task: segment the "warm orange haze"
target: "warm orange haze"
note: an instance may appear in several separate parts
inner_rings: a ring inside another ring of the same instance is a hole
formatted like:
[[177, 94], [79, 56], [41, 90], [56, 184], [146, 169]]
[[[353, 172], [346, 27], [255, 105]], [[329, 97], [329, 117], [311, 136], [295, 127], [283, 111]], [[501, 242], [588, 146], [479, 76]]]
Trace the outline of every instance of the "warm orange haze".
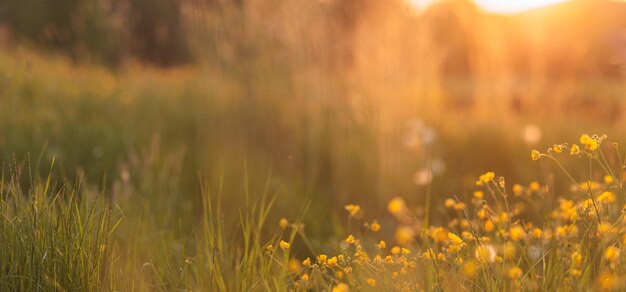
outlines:
[[624, 190], [626, 153], [626, 1], [573, 1], [241, 0], [66, 0], [46, 1], [0, 1], [0, 291], [532, 291], [626, 291], [626, 194]]
[[518, 12], [535, 8], [538, 8], [553, 4], [565, 2], [565, 0], [526, 0], [520, 1], [510, 0], [506, 1], [500, 0], [476, 0], [476, 4], [486, 10], [495, 12], [504, 13], [511, 13]]
[[[515, 13], [527, 10], [564, 2], [569, 0], [520, 0], [522, 1], [514, 0], [475, 0], [474, 3], [486, 11], [498, 13]], [[438, 1], [426, 0], [407, 0], [420, 9], [423, 9], [437, 2]]]

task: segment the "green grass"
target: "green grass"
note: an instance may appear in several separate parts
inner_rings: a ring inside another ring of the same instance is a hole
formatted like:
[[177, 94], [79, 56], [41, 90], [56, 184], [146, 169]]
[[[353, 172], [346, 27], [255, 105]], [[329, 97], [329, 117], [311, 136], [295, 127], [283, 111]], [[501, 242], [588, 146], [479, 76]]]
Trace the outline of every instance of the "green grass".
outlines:
[[[289, 72], [270, 72], [265, 59], [254, 64], [255, 74], [248, 75], [202, 66], [164, 70], [127, 66], [112, 72], [94, 66], [76, 65], [54, 56], [44, 57], [25, 50], [0, 51], [0, 155], [3, 165], [0, 246], [0, 290], [131, 291], [214, 290], [237, 291], [253, 290], [328, 289], [343, 279], [355, 288], [368, 289], [367, 278], [380, 271], [379, 286], [392, 287], [394, 270], [379, 271], [377, 265], [354, 269], [354, 277], [339, 279], [328, 269], [309, 269], [310, 287], [301, 283], [303, 273], [289, 273], [290, 258], [313, 259], [319, 254], [352, 256], [356, 250], [341, 243], [349, 233], [358, 236], [373, 259], [377, 241], [384, 237], [391, 247], [398, 221], [385, 210], [388, 200], [396, 196], [404, 196], [416, 219], [428, 214], [428, 225], [446, 225], [457, 215], [441, 205], [452, 194], [469, 203], [477, 175], [489, 169], [525, 186], [535, 179], [558, 195], [568, 192], [567, 177], [554, 165], [529, 161], [530, 148], [544, 149], [585, 132], [606, 133], [623, 144], [624, 128], [601, 119], [609, 107], [622, 108], [621, 87], [597, 82], [580, 85], [575, 91], [612, 93], [583, 118], [559, 108], [553, 109], [564, 116], [542, 112], [541, 105], [521, 112], [507, 111], [506, 101], [491, 103], [487, 99], [466, 110], [446, 106], [446, 98], [434, 93], [423, 98], [415, 94], [426, 92], [425, 88], [402, 87], [396, 92], [377, 91], [362, 84], [353, 87], [378, 94], [354, 96], [339, 89], [346, 76], [328, 76], [322, 89], [287, 78]], [[551, 279], [540, 283], [544, 289], [553, 288], [564, 279], [567, 267], [558, 264], [562, 255], [550, 253], [541, 267], [544, 274], [527, 273], [524, 279]], [[413, 133], [406, 124], [418, 118], [438, 134], [434, 143], [406, 146], [405, 139]], [[446, 162], [446, 172], [435, 176], [430, 185], [416, 185], [411, 179], [417, 170], [430, 167], [438, 158]], [[406, 278], [427, 288], [435, 287], [438, 268], [429, 261], [421, 261], [419, 273]], [[597, 170], [590, 174], [587, 160], [565, 160], [564, 164], [580, 180], [599, 177]], [[529, 123], [540, 125], [544, 138], [536, 145], [526, 145], [520, 137], [521, 129]], [[359, 203], [365, 212], [363, 220], [347, 217], [343, 206], [349, 203]], [[593, 287], [598, 271], [584, 271], [578, 288]], [[462, 285], [479, 289], [508, 287], [504, 282], [485, 281]], [[376, 219], [384, 226], [380, 234], [371, 234], [361, 226]], [[547, 213], [558, 204], [555, 196], [544, 204], [527, 205]], [[460, 287], [451, 272], [436, 287]], [[430, 245], [427, 241], [412, 246], [412, 255], [419, 255]], [[463, 87], [465, 81], [439, 81], [441, 87]], [[291, 222], [289, 229], [279, 229], [276, 224], [282, 216]], [[593, 250], [589, 264], [599, 262], [601, 250]], [[280, 239], [292, 243], [288, 254], [279, 247]], [[588, 94], [570, 103], [584, 108]], [[537, 224], [545, 218], [531, 215], [523, 220]], [[273, 246], [274, 253], [267, 253], [267, 244]]]
[[[221, 205], [223, 183], [218, 185], [213, 196], [207, 181], [200, 192], [202, 213], [195, 224], [183, 226], [182, 220], [171, 219], [180, 225], [176, 228], [159, 219], [163, 213], [137, 204], [119, 205], [111, 203], [111, 197], [103, 192], [86, 189], [83, 185], [57, 181], [50, 175], [45, 178], [34, 177], [28, 184], [19, 180], [30, 176], [19, 172], [20, 167], [16, 167], [0, 180], [0, 210], [3, 215], [0, 221], [0, 239], [3, 247], [0, 253], [0, 268], [3, 272], [0, 278], [0, 290], [13, 291], [131, 291], [213, 290], [226, 291], [273, 290], [283, 291], [288, 289], [287, 257], [265, 257], [266, 245], [283, 235], [283, 231], [277, 228], [268, 229], [266, 221], [277, 196], [268, 189], [257, 200], [246, 187], [246, 201], [238, 212], [239, 222], [227, 227]], [[293, 240], [296, 231], [286, 235]]]
[[0, 201], [0, 239], [2, 246], [0, 253], [2, 275], [0, 279], [0, 289], [8, 291], [41, 291], [116, 290], [115, 276], [116, 256], [112, 248], [114, 231], [121, 221], [114, 218], [110, 207], [101, 193], [84, 193], [79, 186], [52, 180], [50, 175], [42, 180], [36, 177], [26, 185], [20, 184], [18, 170], [2, 176], [0, 183], [1, 196]]

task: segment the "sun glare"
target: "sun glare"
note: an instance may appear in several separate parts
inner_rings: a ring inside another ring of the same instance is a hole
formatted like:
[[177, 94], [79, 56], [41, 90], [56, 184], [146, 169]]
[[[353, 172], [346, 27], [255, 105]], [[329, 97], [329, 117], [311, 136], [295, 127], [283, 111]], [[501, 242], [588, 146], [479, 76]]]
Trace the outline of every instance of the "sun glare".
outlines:
[[[569, 0], [473, 0], [477, 5], [486, 11], [506, 14], [511, 13], [515, 13], [535, 8], [568, 1]], [[409, 0], [410, 3], [419, 9], [422, 9], [436, 2], [446, 0]]]
[[517, 0], [474, 0], [480, 7], [488, 11], [500, 13], [514, 13], [530, 9], [563, 2], [565, 2], [568, 0], [525, 0], [521, 1]]

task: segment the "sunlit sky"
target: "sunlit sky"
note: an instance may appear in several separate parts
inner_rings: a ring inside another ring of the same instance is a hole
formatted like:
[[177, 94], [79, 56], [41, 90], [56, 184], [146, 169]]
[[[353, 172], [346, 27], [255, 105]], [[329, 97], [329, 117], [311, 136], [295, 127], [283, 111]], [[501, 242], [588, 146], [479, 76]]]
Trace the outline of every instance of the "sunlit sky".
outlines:
[[[478, 6], [487, 11], [498, 13], [514, 13], [523, 11], [548, 5], [564, 2], [568, 0], [473, 0]], [[407, 0], [419, 8], [423, 8], [439, 0]]]

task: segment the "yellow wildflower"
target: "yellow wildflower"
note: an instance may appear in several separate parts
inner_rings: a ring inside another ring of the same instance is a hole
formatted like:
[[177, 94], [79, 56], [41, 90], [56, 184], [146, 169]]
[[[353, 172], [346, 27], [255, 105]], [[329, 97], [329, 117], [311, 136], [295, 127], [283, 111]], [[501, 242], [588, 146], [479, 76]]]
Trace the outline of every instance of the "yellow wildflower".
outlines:
[[282, 239], [279, 243], [280, 248], [284, 250], [289, 249], [290, 247], [290, 243], [287, 242], [283, 240]]
[[464, 277], [472, 279], [471, 278], [475, 277], [476, 274], [479, 268], [477, 264], [475, 262], [471, 261], [469, 261], [461, 268], [461, 272]]
[[475, 254], [476, 259], [481, 263], [485, 264], [486, 263], [493, 263], [495, 260], [496, 254], [495, 250], [492, 245], [487, 245], [483, 244], [476, 247]]
[[577, 234], [578, 230], [577, 226], [575, 225], [563, 225], [565, 226], [560, 226], [556, 228], [556, 231], [557, 237], [564, 237]]
[[345, 205], [345, 209], [349, 212], [350, 216], [355, 217], [358, 215], [361, 209], [360, 210], [360, 206], [353, 204], [347, 204], [349, 205]]
[[560, 199], [560, 203], [559, 206], [560, 210], [565, 211], [571, 209], [574, 205], [573, 201], [570, 200]]
[[391, 248], [391, 252], [393, 255], [397, 255], [401, 253], [401, 248], [397, 246], [395, 246]]
[[305, 266], [309, 266], [311, 265], [311, 261], [309, 257], [308, 257], [304, 260], [303, 260], [302, 264]]
[[607, 290], [612, 290], [617, 288], [619, 284], [619, 279], [613, 275], [610, 271], [606, 270], [605, 270], [598, 275], [597, 279], [597, 283], [600, 288], [600, 289]]
[[584, 181], [586, 182], [582, 182], [579, 184], [580, 188], [587, 190], [596, 190], [600, 188], [601, 187], [600, 184], [594, 181]]
[[328, 259], [326, 263], [329, 265], [327, 266], [336, 266], [338, 261], [337, 257], [335, 256], [334, 256], [329, 259]]
[[445, 261], [446, 260], [446, 256], [442, 253], [441, 252], [437, 254], [437, 259], [441, 261]]
[[517, 280], [522, 277], [523, 273], [523, 271], [518, 267], [514, 267], [510, 269], [509, 270], [507, 274], [508, 276], [511, 280]]
[[606, 184], [612, 184], [614, 181], [613, 177], [610, 175], [605, 175], [603, 179]]
[[560, 145], [554, 145], [552, 148], [552, 150], [556, 153], [562, 153], [562, 146]]
[[427, 259], [433, 259], [435, 258], [435, 254], [433, 250], [430, 248], [429, 248], [422, 254], [422, 258], [423, 257]]
[[323, 254], [319, 254], [317, 258], [317, 262], [321, 264], [326, 263], [327, 259], [327, 255]]
[[529, 189], [533, 191], [538, 191], [540, 188], [540, 184], [538, 182], [534, 181], [529, 184]]
[[334, 287], [332, 288], [331, 292], [348, 292], [349, 290], [349, 286], [344, 283], [339, 283]]
[[580, 153], [580, 149], [578, 145], [575, 144], [574, 143], [570, 149], [570, 154], [573, 155], [578, 155]]
[[487, 232], [492, 232], [495, 228], [495, 227], [494, 223], [490, 220], [486, 220], [483, 226], [484, 230]]
[[446, 229], [440, 226], [438, 227], [431, 227], [430, 231], [429, 229], [429, 234], [431, 238], [437, 242], [445, 242], [447, 239], [447, 233]]
[[381, 240], [377, 245], [377, 246], [379, 249], [383, 249], [386, 248], [386, 244], [385, 241]]
[[584, 145], [586, 149], [591, 150], [596, 150], [598, 147], [598, 141], [586, 134], [583, 134], [580, 138], [580, 143]]
[[456, 257], [454, 263], [459, 266], [461, 266], [463, 263], [464, 262], [462, 258], [460, 257]]
[[465, 209], [466, 205], [463, 203], [457, 203], [453, 206], [454, 210], [455, 210], [459, 211]]
[[301, 276], [301, 280], [303, 281], [307, 281], [309, 280], [309, 276], [308, 274], [304, 274]]
[[519, 196], [521, 195], [523, 191], [523, 187], [519, 184], [514, 184], [512, 188], [513, 193], [515, 196]]
[[460, 237], [453, 233], [448, 232], [448, 240], [453, 244], [457, 244], [455, 245], [462, 244], [463, 242], [463, 241]]
[[608, 246], [604, 254], [605, 259], [609, 261], [614, 261], [618, 259], [620, 254], [620, 253], [619, 249], [613, 246]]
[[397, 215], [404, 212], [406, 210], [406, 206], [405, 202], [402, 198], [398, 197], [394, 198], [395, 199], [390, 200], [387, 207], [388, 207], [388, 211], [392, 214]]
[[474, 191], [473, 194], [474, 197], [478, 199], [483, 199], [484, 197], [484, 193], [481, 191]]
[[368, 278], [367, 281], [368, 285], [373, 287], [377, 285], [377, 281], [376, 280], [372, 278]]
[[509, 231], [510, 238], [516, 241], [523, 239], [526, 237], [526, 234], [523, 228], [519, 226], [513, 226]]
[[302, 268], [300, 261], [295, 258], [290, 258], [290, 259], [287, 266], [289, 273], [294, 274], [298, 274]]
[[611, 192], [607, 191], [604, 191], [597, 199], [598, 201], [604, 203], [611, 203], [615, 201], [616, 199], [615, 195]]
[[574, 252], [571, 257], [573, 263], [579, 266], [580, 265], [581, 265], [583, 259], [582, 255], [578, 252]]
[[613, 232], [613, 227], [610, 223], [603, 221], [604, 222], [599, 223], [597, 228], [598, 234], [598, 236], [609, 234]]
[[414, 233], [413, 229], [407, 226], [402, 226], [396, 229], [395, 236], [396, 241], [400, 244], [407, 244], [411, 243], [414, 239]]
[[444, 206], [448, 208], [453, 208], [456, 203], [457, 202], [453, 199], [449, 198], [444, 201]]
[[461, 235], [462, 235], [462, 239], [463, 237], [464, 239], [472, 241], [476, 239], [475, 238], [472, 233], [471, 233], [467, 231], [463, 231]]
[[281, 218], [279, 221], [279, 227], [280, 229], [284, 229], [288, 226], [289, 222], [286, 218]]
[[352, 235], [350, 235], [346, 238], [345, 242], [349, 244], [353, 244], [357, 241], [356, 240]]
[[381, 228], [379, 223], [375, 220], [371, 225], [370, 227], [373, 232], [378, 232], [380, 229]]
[[481, 186], [491, 181], [495, 178], [495, 173], [493, 172], [487, 172], [481, 175], [480, 176], [476, 183], [477, 186]]
[[538, 160], [539, 159], [541, 155], [540, 152], [534, 149], [531, 152], [531, 158], [534, 162], [534, 160]]
[[499, 219], [501, 222], [505, 222], [509, 221], [509, 217], [508, 213], [504, 212], [502, 212], [499, 217]]

